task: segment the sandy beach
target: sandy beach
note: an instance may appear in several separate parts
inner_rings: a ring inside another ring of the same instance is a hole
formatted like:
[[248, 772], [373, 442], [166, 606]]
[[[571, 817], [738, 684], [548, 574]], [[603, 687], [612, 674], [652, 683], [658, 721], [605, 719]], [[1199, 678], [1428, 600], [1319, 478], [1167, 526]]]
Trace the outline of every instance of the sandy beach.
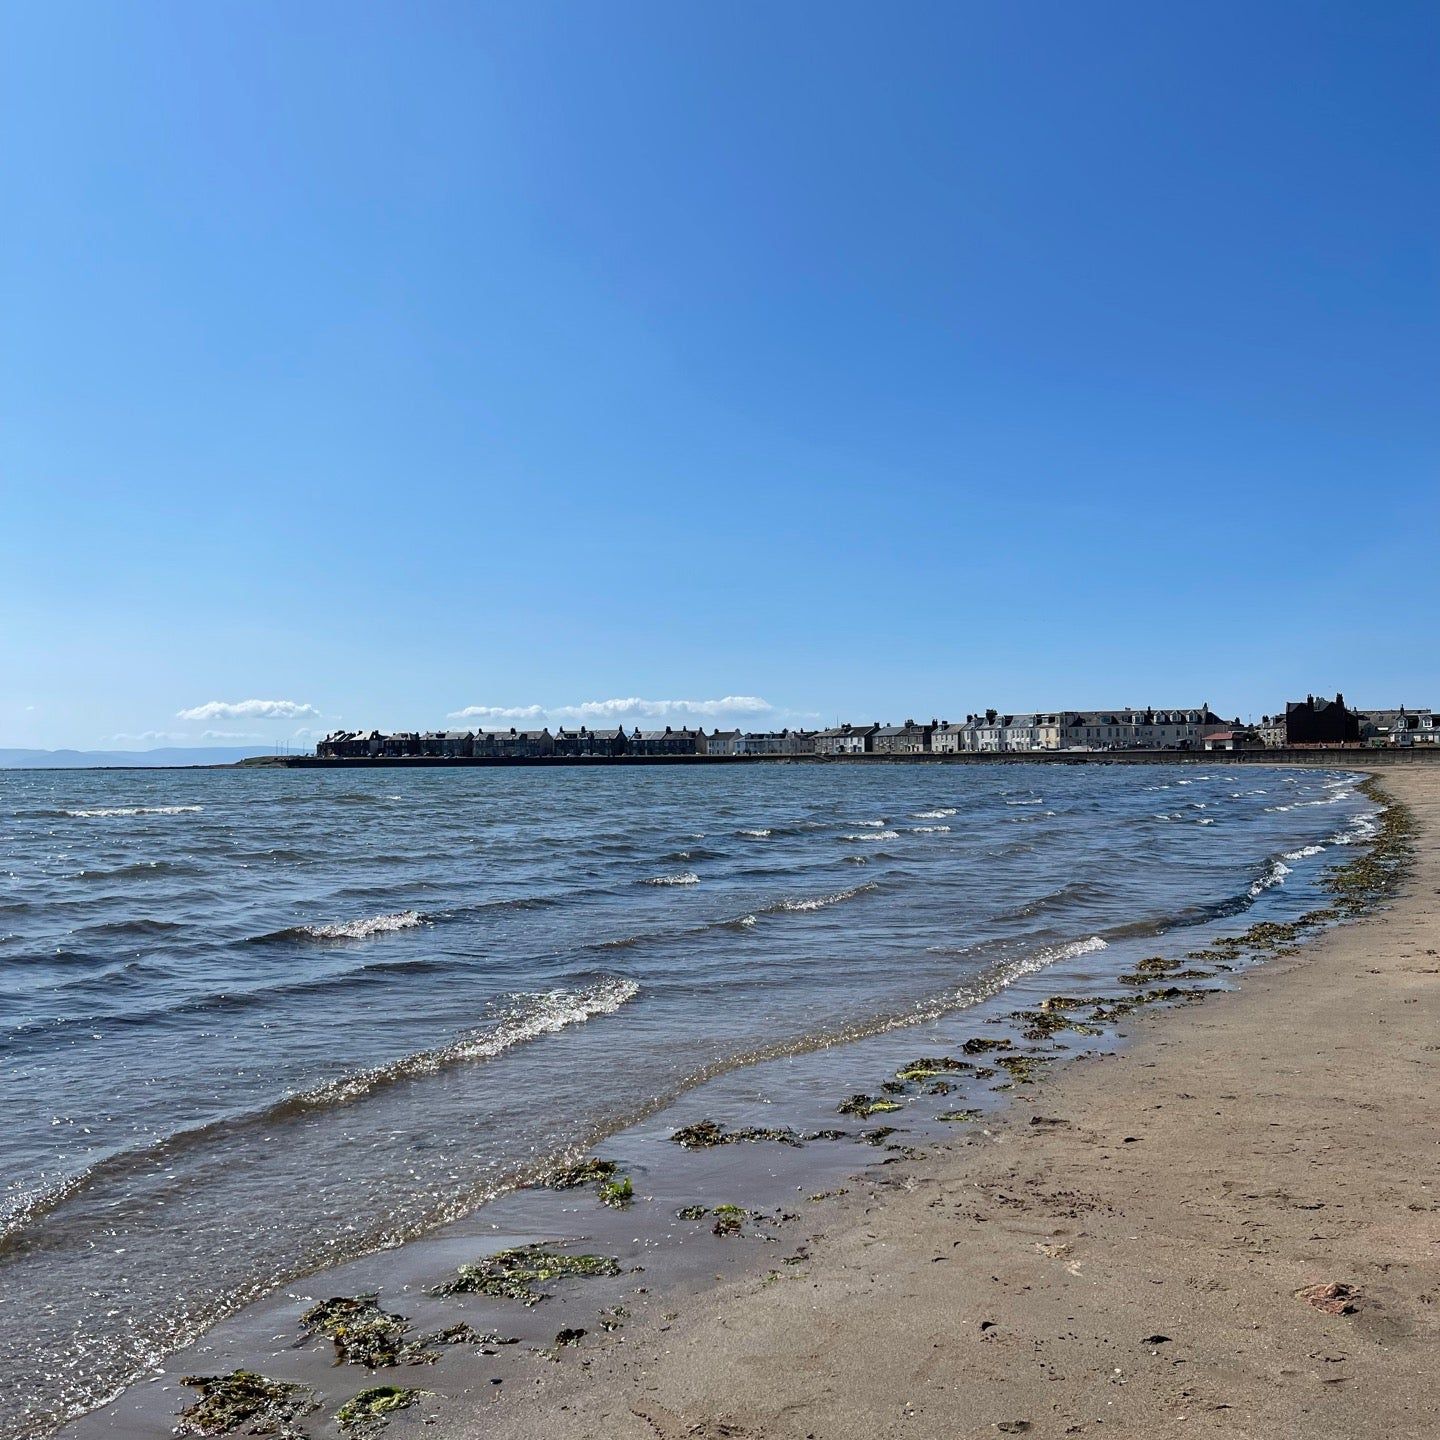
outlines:
[[1412, 809], [1420, 827], [1417, 855], [1398, 896], [1377, 914], [1273, 960], [1203, 1006], [1138, 1015], [1121, 1052], [1068, 1065], [1047, 1082], [1021, 1092], [999, 1124], [887, 1167], [853, 1186], [806, 1248], [807, 1260], [777, 1281], [727, 1281], [659, 1325], [601, 1337], [476, 1411], [454, 1406], [436, 1418], [442, 1434], [468, 1436], [779, 1437], [1058, 1435], [1430, 1436], [1440, 1432], [1434, 1345], [1440, 1334], [1440, 1205], [1435, 1180], [1440, 1124], [1434, 1057], [1440, 1055], [1439, 772], [1421, 768], [1385, 772], [1383, 786]]

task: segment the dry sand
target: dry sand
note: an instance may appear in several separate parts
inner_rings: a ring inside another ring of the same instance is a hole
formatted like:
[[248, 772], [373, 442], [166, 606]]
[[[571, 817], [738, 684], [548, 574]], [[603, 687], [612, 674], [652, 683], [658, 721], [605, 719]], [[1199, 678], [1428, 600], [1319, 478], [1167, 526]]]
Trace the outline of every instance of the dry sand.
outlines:
[[[663, 1330], [642, 1324], [577, 1353], [480, 1411], [440, 1418], [440, 1431], [471, 1437], [807, 1437], [1140, 1436], [1440, 1436], [1440, 918], [1440, 766], [1384, 774], [1384, 782], [1421, 820], [1417, 861], [1395, 903], [1245, 977], [1239, 989], [1195, 1008], [1143, 1016], [1121, 1054], [1080, 1062], [1020, 1096], [1000, 1127], [877, 1172], [837, 1206], [806, 1263], [776, 1282], [721, 1285]], [[1353, 1314], [1328, 1314], [1297, 1292], [1335, 1282], [1355, 1289]]]

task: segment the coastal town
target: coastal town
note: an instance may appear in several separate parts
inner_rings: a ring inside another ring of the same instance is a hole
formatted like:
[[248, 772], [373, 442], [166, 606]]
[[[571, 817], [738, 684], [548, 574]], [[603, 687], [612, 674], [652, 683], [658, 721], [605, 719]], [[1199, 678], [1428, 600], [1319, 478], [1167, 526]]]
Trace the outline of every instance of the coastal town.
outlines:
[[673, 727], [658, 729], [542, 729], [454, 730], [422, 732], [338, 731], [316, 744], [317, 759], [493, 761], [557, 759], [807, 757], [832, 758], [1073, 752], [1262, 750], [1311, 746], [1404, 747], [1440, 744], [1440, 713], [1433, 708], [1353, 709], [1339, 693], [1332, 700], [1310, 695], [1252, 724], [1223, 719], [1207, 705], [1170, 709], [1065, 710], [1009, 714], [990, 709], [958, 721], [842, 723], [829, 728], [752, 731]]

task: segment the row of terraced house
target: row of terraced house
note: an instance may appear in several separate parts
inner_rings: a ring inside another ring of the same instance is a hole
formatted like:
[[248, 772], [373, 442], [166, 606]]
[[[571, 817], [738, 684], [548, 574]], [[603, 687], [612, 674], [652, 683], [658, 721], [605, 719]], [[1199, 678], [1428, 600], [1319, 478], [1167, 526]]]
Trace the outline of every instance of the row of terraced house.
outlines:
[[1174, 709], [1071, 710], [1009, 714], [993, 710], [966, 716], [964, 721], [845, 724], [818, 730], [747, 731], [676, 727], [647, 730], [564, 728], [413, 732], [336, 732], [317, 744], [317, 755], [330, 758], [510, 759], [717, 756], [825, 757], [1131, 750], [1192, 751], [1314, 745], [1417, 745], [1440, 743], [1440, 715], [1429, 708], [1363, 711], [1349, 709], [1340, 695], [1331, 700], [1310, 696], [1251, 727], [1222, 719], [1207, 705]]

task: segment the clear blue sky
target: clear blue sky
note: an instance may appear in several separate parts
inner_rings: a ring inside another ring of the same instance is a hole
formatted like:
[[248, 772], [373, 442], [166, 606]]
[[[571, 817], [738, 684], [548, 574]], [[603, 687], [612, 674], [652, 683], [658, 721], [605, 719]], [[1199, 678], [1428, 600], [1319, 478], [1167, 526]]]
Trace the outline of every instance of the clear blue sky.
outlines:
[[1321, 688], [1367, 703], [1440, 704], [1436, 606], [1440, 7], [1427, 3], [710, 4], [4, 2], [0, 53], [0, 326], [0, 744], [102, 746], [367, 725], [431, 727], [469, 706], [575, 715], [587, 701], [763, 699], [774, 719], [954, 715], [981, 708], [1200, 701], [1247, 715]]

